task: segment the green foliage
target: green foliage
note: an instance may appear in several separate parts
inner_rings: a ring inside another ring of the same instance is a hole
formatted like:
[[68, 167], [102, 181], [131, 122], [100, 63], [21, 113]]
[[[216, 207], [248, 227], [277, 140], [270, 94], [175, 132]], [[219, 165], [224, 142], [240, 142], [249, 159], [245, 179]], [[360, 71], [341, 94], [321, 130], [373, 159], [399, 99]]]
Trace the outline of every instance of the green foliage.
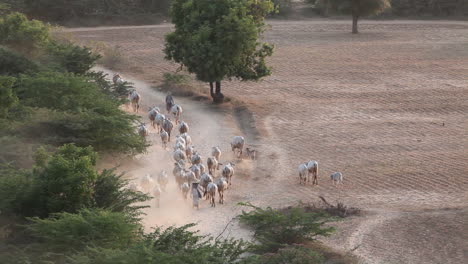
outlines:
[[165, 85], [170, 85], [168, 86], [175, 85], [185, 85], [189, 83], [190, 79], [190, 77], [184, 74], [174, 73], [169, 73], [167, 72], [163, 74], [164, 84]]
[[10, 166], [4, 165], [0, 167], [0, 211], [8, 215], [14, 214], [22, 216], [31, 216], [46, 217], [52, 213], [66, 212], [74, 213], [84, 208], [99, 208], [125, 214], [133, 223], [137, 223], [142, 213], [141, 209], [147, 207], [140, 204], [150, 199], [147, 195], [124, 188], [129, 182], [123, 179], [123, 174], [116, 175], [114, 170], [105, 170], [100, 173], [96, 171], [97, 154], [92, 147], [81, 148], [70, 143], [57, 149], [55, 153], [51, 154], [41, 147], [37, 149], [34, 158], [36, 162], [32, 171], [17, 170]]
[[90, 248], [69, 258], [70, 263], [76, 264], [95, 263], [110, 264], [139, 263], [144, 264], [148, 263], [185, 264], [194, 264], [198, 263], [215, 264], [223, 264], [236, 263], [242, 253], [246, 252], [248, 246], [245, 242], [238, 240], [231, 240], [213, 241], [207, 237], [199, 235], [195, 232], [187, 230], [195, 225], [191, 224], [180, 227], [173, 227], [163, 230], [158, 228], [152, 233], [144, 236], [142, 241], [124, 250], [118, 250], [98, 248]]
[[94, 54], [90, 49], [86, 47], [82, 47], [69, 43], [60, 43], [53, 41], [48, 45], [48, 53], [52, 55], [53, 59], [57, 61], [61, 68], [62, 68], [69, 72], [82, 75], [89, 71], [101, 57], [99, 54]]
[[[42, 107], [56, 110], [78, 112], [81, 110], [94, 108], [106, 99], [105, 97], [95, 84], [90, 82], [87, 78], [67, 73], [47, 72], [42, 72], [35, 75], [28, 76], [24, 75], [18, 80], [18, 95], [23, 101], [25, 105], [36, 107]], [[117, 102], [114, 107], [118, 107]]]
[[78, 76], [67, 73], [42, 72], [33, 76], [21, 76], [18, 82], [17, 92], [24, 105], [35, 107], [41, 107], [65, 112], [59, 114], [57, 119], [45, 122], [55, 133], [48, 138], [48, 143], [54, 144], [75, 143], [80, 146], [91, 146], [100, 151], [104, 150], [131, 153], [142, 153], [148, 145], [143, 138], [139, 136], [132, 125], [139, 117], [125, 113], [119, 107], [120, 101], [99, 87], [97, 82], [86, 76]]
[[29, 218], [32, 223], [27, 226], [27, 230], [46, 244], [49, 249], [60, 252], [81, 250], [91, 245], [109, 248], [124, 248], [136, 242], [141, 236], [141, 225], [134, 222], [132, 218], [123, 213], [115, 212], [99, 209], [83, 209], [74, 214], [64, 212], [55, 214], [46, 219], [41, 219], [37, 217]]
[[317, 264], [324, 263], [324, 258], [318, 253], [310, 249], [303, 247], [299, 247], [290, 246], [280, 249], [279, 249], [277, 253], [269, 253], [259, 256], [253, 257], [247, 261], [241, 263], [257, 264]]
[[72, 144], [68, 144], [59, 148], [57, 152], [47, 160], [47, 164], [36, 171], [38, 181], [40, 187], [41, 197], [36, 198], [41, 201], [41, 208], [37, 208], [37, 216], [46, 216], [52, 213], [63, 212], [76, 212], [81, 209], [86, 207], [90, 207], [94, 205], [94, 184], [97, 178], [97, 173], [94, 168], [96, 163], [97, 155], [91, 147], [83, 148], [78, 147]]
[[24, 56], [18, 53], [4, 47], [0, 46], [0, 75], [9, 75], [16, 76], [22, 73], [33, 73], [38, 71], [39, 67], [36, 63], [28, 59]]
[[0, 212], [4, 215], [13, 215], [11, 214], [27, 215], [30, 208], [29, 205], [33, 205], [34, 186], [35, 183], [33, 175], [29, 172], [24, 170], [16, 170], [13, 166], [6, 164], [0, 164]]
[[0, 76], [0, 118], [6, 118], [8, 112], [14, 105], [18, 103], [18, 99], [16, 95], [14, 93], [12, 88], [15, 81], [15, 78], [12, 77]]
[[292, 1], [290, 0], [272, 0], [277, 10], [278, 11], [273, 13], [276, 15], [283, 16], [289, 16], [292, 11]]
[[247, 0], [243, 1], [223, 0], [174, 0], [171, 11], [172, 21], [175, 25], [175, 31], [166, 36], [166, 42], [164, 51], [168, 60], [172, 60], [187, 68], [190, 73], [195, 73], [197, 78], [202, 81], [209, 82], [221, 81], [226, 78], [236, 77], [242, 80], [257, 80], [271, 73], [270, 68], [266, 66], [265, 58], [272, 55], [272, 46], [258, 41], [259, 36], [265, 29], [264, 17], [274, 10], [273, 3], [269, 0]]
[[0, 44], [5, 45], [13, 49], [29, 54], [37, 52], [40, 48], [45, 46], [49, 40], [49, 28], [41, 22], [36, 20], [28, 20], [25, 15], [18, 13], [12, 13], [0, 19], [0, 40]]
[[289, 244], [298, 243], [302, 243], [306, 241], [313, 241], [318, 236], [329, 236], [335, 229], [332, 227], [323, 227], [323, 225], [333, 219], [325, 213], [307, 213], [304, 209], [299, 207], [284, 211], [275, 210], [269, 207], [265, 209], [256, 207], [249, 203], [240, 204], [246, 206], [253, 208], [255, 210], [248, 212], [243, 211], [240, 216], [240, 222], [252, 227], [254, 231], [254, 237], [261, 243], [258, 248], [259, 251], [268, 252], [275, 252], [279, 249]]
[[390, 7], [390, 0], [330, 0], [331, 4], [339, 13], [348, 14], [352, 14], [360, 17], [365, 16], [374, 15], [383, 12], [385, 9]]
[[94, 196], [96, 207], [110, 210], [114, 212], [122, 212], [131, 217], [136, 221], [138, 220], [142, 213], [141, 209], [148, 207], [140, 203], [150, 200], [151, 198], [146, 194], [125, 188], [130, 181], [123, 178], [124, 174], [115, 174], [115, 170], [111, 169], [109, 170], [105, 170], [98, 175], [95, 185], [95, 191]]

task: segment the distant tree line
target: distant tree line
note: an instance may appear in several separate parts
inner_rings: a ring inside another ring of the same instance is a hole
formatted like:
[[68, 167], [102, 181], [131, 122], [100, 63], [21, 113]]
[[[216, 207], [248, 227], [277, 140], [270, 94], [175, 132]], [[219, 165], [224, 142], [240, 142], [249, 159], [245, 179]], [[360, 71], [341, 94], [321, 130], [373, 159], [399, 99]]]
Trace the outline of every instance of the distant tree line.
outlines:
[[[78, 0], [80, 1], [72, 0], [5, 0], [3, 5], [14, 11], [22, 12], [33, 18], [39, 19], [51, 22], [61, 23], [76, 19], [81, 19], [102, 17], [123, 16], [129, 16], [141, 14], [152, 14], [167, 15], [170, 7], [171, 0]], [[2, 8], [0, 8], [1, 13]]]

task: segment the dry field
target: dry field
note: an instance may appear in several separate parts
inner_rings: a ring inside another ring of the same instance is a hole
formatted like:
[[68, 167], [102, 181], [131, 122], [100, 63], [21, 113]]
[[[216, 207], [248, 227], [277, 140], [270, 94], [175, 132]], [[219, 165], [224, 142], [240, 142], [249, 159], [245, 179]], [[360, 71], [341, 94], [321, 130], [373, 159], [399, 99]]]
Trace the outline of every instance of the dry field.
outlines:
[[[238, 180], [238, 185], [226, 195], [228, 203], [215, 209], [208, 208], [181, 218], [191, 220], [216, 219], [216, 230], [222, 229], [231, 216], [238, 212], [235, 202], [248, 200], [258, 205], [283, 206], [301, 201], [316, 201], [319, 194], [332, 201], [339, 200], [348, 205], [363, 208], [367, 215], [338, 223], [339, 233], [324, 241], [338, 249], [351, 250], [366, 263], [463, 263], [467, 260], [468, 220], [468, 155], [466, 149], [468, 122], [468, 22], [418, 21], [387, 21], [381, 22], [363, 21], [360, 26], [361, 34], [355, 36], [349, 33], [349, 21], [315, 21], [270, 21], [271, 28], [265, 35], [266, 40], [276, 45], [275, 54], [270, 60], [273, 70], [273, 75], [258, 83], [224, 82], [224, 93], [247, 104], [248, 110], [213, 113], [213, 107], [203, 106], [206, 119], [215, 118], [216, 122], [208, 122], [195, 128], [222, 133], [216, 138], [226, 150], [231, 133], [242, 133], [260, 152], [260, 159], [251, 165], [245, 161], [242, 169], [247, 173]], [[173, 28], [170, 24], [136, 27], [70, 29], [75, 38], [82, 43], [103, 42], [112, 46], [118, 45], [133, 67], [121, 70], [125, 74], [158, 85], [164, 72], [173, 72], [178, 66], [164, 60], [162, 52], [164, 35]], [[298, 186], [297, 165], [311, 159], [319, 161], [319, 187]], [[340, 170], [345, 177], [344, 184], [336, 189], [329, 181], [329, 173]]]

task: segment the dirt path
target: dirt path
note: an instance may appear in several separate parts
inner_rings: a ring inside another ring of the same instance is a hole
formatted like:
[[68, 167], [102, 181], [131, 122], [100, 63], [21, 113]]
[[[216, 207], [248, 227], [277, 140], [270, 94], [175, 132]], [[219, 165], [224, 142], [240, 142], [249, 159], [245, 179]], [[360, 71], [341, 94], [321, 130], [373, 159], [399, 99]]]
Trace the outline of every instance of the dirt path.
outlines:
[[[209, 106], [178, 98], [188, 110], [186, 118], [197, 134], [195, 141], [205, 152], [213, 145], [220, 144], [225, 154], [229, 152], [228, 143], [232, 134], [243, 134], [259, 149], [261, 158], [255, 163], [244, 162], [236, 186], [227, 194], [228, 203], [215, 209], [204, 208], [197, 212], [178, 209], [184, 206], [171, 206], [159, 212], [155, 210], [149, 218], [153, 223], [184, 223], [188, 221], [199, 221], [202, 231], [217, 234], [240, 209], [234, 204], [240, 201], [250, 201], [258, 205], [283, 206], [302, 201], [316, 201], [319, 194], [331, 201], [340, 200], [346, 204], [364, 209], [367, 215], [337, 223], [338, 233], [325, 241], [334, 247], [353, 252], [362, 257], [364, 263], [463, 263], [466, 237], [468, 189], [468, 157], [466, 153], [468, 98], [468, 22], [452, 21], [362, 21], [359, 36], [349, 34], [349, 21], [314, 20], [310, 21], [271, 21], [272, 27], [264, 38], [276, 45], [275, 54], [269, 61], [273, 68], [273, 75], [258, 83], [226, 82], [223, 89], [225, 94], [248, 103], [249, 110], [238, 113], [214, 112]], [[173, 29], [170, 24], [156, 26], [70, 29], [75, 38], [82, 43], [100, 41], [118, 47], [134, 66], [123, 71], [153, 84], [160, 83], [163, 72], [173, 72], [178, 66], [164, 60], [162, 52], [165, 34]], [[309, 159], [319, 160], [319, 187], [297, 186], [296, 165]], [[152, 147], [149, 154], [139, 158], [140, 166], [128, 170], [134, 175], [160, 169], [157, 164], [170, 164], [157, 147]], [[336, 189], [328, 183], [328, 174], [333, 171], [344, 172], [345, 184]], [[144, 85], [145, 95], [162, 105], [162, 97]]]

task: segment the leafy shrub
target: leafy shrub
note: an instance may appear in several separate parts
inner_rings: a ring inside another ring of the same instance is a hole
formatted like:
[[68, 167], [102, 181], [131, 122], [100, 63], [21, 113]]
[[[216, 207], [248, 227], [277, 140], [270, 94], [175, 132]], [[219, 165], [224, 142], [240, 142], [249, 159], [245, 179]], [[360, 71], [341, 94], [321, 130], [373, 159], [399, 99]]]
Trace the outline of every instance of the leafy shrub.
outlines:
[[91, 83], [87, 78], [66, 73], [46, 72], [42, 72], [35, 75], [29, 76], [22, 76], [18, 82], [18, 95], [23, 101], [25, 105], [36, 107], [42, 107], [57, 110], [78, 112], [83, 109], [92, 108], [98, 105], [102, 100], [102, 93], [95, 84]]
[[49, 28], [41, 22], [36, 20], [28, 20], [25, 15], [18, 13], [12, 13], [0, 19], [0, 39], [0, 43], [16, 50], [26, 53], [34, 53], [49, 41]]
[[290, 0], [272, 0], [276, 8], [276, 12], [272, 15], [275, 16], [287, 16], [291, 14], [293, 10], [292, 7], [292, 1]]
[[141, 235], [141, 225], [135, 222], [126, 214], [99, 209], [83, 209], [74, 214], [64, 212], [54, 214], [50, 217], [46, 219], [41, 219], [37, 217], [28, 219], [33, 222], [27, 226], [27, 230], [42, 241], [46, 243], [49, 248], [60, 251], [76, 250], [80, 250], [90, 245], [100, 246], [110, 248], [123, 248], [128, 246], [137, 241]]
[[39, 169], [35, 172], [40, 190], [41, 196], [36, 198], [41, 201], [41, 207], [37, 208], [37, 216], [46, 216], [52, 213], [63, 212], [76, 212], [81, 209], [86, 207], [90, 207], [94, 205], [93, 194], [94, 196], [94, 184], [97, 178], [97, 173], [94, 168], [96, 163], [97, 155], [91, 147], [83, 148], [78, 147], [72, 144], [68, 144], [59, 148], [57, 152], [47, 160], [47, 164]]
[[253, 257], [250, 261], [245, 263], [256, 264], [315, 264], [324, 263], [324, 258], [318, 253], [310, 249], [303, 247], [297, 247], [290, 246], [280, 249], [279, 249], [277, 253], [269, 253], [259, 256]]
[[24, 56], [4, 47], [0, 46], [0, 75], [9, 75], [16, 76], [22, 73], [33, 73], [38, 71], [39, 67], [36, 63], [28, 59]]
[[95, 191], [94, 196], [96, 207], [102, 208], [116, 212], [122, 212], [131, 217], [137, 222], [142, 213], [141, 209], [148, 207], [140, 204], [150, 199], [151, 198], [147, 195], [124, 187], [128, 185], [129, 181], [123, 178], [124, 174], [115, 174], [115, 170], [111, 169], [112, 170], [105, 170], [98, 175], [95, 185]]
[[12, 88], [15, 81], [15, 78], [11, 77], [0, 76], [0, 118], [6, 118], [8, 112], [14, 105], [18, 103], [18, 99], [16, 95], [14, 93]]
[[69, 43], [59, 43], [54, 41], [48, 44], [48, 53], [52, 55], [53, 59], [57, 61], [61, 68], [62, 68], [69, 72], [77, 74], [84, 74], [94, 66], [97, 60], [102, 57], [98, 54], [94, 54], [89, 48], [85, 47], [81, 47], [77, 45]]
[[248, 203], [243, 203], [241, 204], [252, 208], [255, 210], [248, 212], [243, 211], [240, 216], [240, 222], [252, 227], [254, 231], [254, 236], [260, 243], [258, 250], [262, 252], [275, 252], [279, 249], [284, 247], [289, 244], [298, 243], [302, 243], [308, 241], [313, 241], [318, 236], [329, 236], [335, 229], [332, 227], [324, 227], [322, 226], [333, 219], [325, 213], [321, 212], [313, 213], [306, 212], [303, 208], [292, 208], [286, 211], [275, 210], [269, 207], [265, 209], [260, 208]]
[[4, 215], [18, 214], [19, 215], [27, 215], [30, 208], [29, 205], [33, 206], [32, 197], [34, 194], [34, 184], [35, 184], [33, 175], [29, 171], [15, 169], [12, 165], [4, 164], [0, 164], [0, 212]]
[[58, 119], [49, 121], [48, 125], [55, 134], [47, 140], [48, 143], [53, 144], [75, 143], [80, 146], [86, 146], [90, 145], [99, 151], [119, 152], [129, 154], [140, 153], [144, 152], [148, 145], [143, 137], [138, 135], [135, 128], [130, 123], [136, 121], [138, 117], [126, 113], [116, 108], [114, 109], [106, 109], [86, 110], [76, 114], [72, 113], [65, 113]]
[[248, 245], [244, 242], [240, 240], [231, 240], [213, 241], [208, 237], [198, 235], [198, 233], [187, 230], [195, 225], [189, 224], [178, 228], [174, 227], [163, 230], [158, 228], [151, 234], [145, 235], [143, 240], [124, 250], [97, 248], [90, 248], [69, 258], [70, 263], [77, 264], [83, 264], [100, 263], [104, 264], [131, 263], [139, 263], [144, 264], [148, 263], [183, 264], [181, 263], [192, 264], [201, 263], [212, 264], [223, 264], [236, 263], [242, 254], [248, 249]]

